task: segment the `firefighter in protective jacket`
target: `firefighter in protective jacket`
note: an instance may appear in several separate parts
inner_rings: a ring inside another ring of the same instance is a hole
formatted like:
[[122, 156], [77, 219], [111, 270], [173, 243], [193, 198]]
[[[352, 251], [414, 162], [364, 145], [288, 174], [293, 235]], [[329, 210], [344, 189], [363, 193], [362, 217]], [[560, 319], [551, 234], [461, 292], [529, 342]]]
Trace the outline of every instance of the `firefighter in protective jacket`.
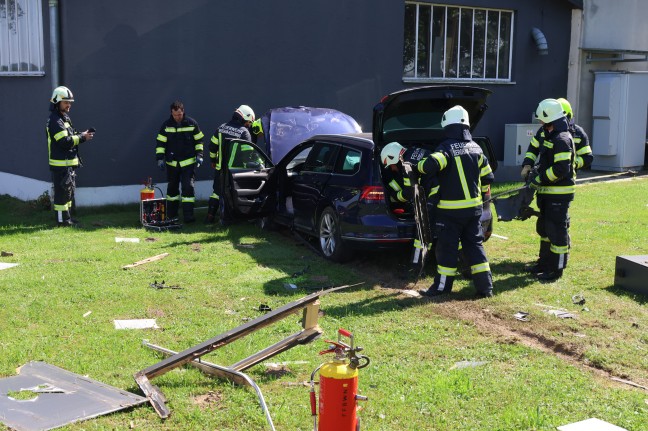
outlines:
[[528, 266], [527, 270], [542, 280], [547, 281], [554, 280], [561, 277], [568, 261], [570, 244], [569, 231], [570, 218], [568, 212], [570, 204], [574, 197], [576, 170], [576, 153], [573, 138], [569, 131], [569, 124], [562, 106], [557, 99], [545, 99], [538, 105], [535, 116], [543, 123], [544, 138], [541, 142], [537, 152], [537, 159], [533, 158], [534, 153], [528, 153], [524, 161], [523, 174], [526, 169], [531, 170], [530, 166], [535, 163], [538, 171], [529, 182], [531, 188], [537, 190], [537, 203], [540, 213], [536, 225], [536, 231], [540, 237], [539, 258], [536, 263]]
[[[576, 170], [585, 169], [589, 168], [593, 160], [593, 156], [588, 136], [582, 127], [575, 123], [571, 104], [564, 98], [555, 99], [560, 103], [569, 124], [569, 131], [573, 138], [576, 154], [574, 166]], [[533, 166], [537, 163], [539, 154], [545, 138], [545, 130], [542, 125], [531, 140], [523, 162], [523, 168], [521, 172], [522, 179], [526, 181], [527, 176], [531, 170]]]
[[437, 262], [437, 274], [429, 290], [418, 292], [424, 296], [436, 296], [450, 292], [458, 269], [459, 245], [461, 243], [466, 262], [470, 269], [478, 297], [492, 297], [492, 276], [483, 245], [483, 235], [480, 219], [482, 212], [482, 194], [493, 181], [494, 177], [488, 160], [477, 143], [473, 142], [469, 129], [469, 117], [465, 109], [458, 105], [451, 108], [444, 113], [441, 122], [446, 138], [433, 153], [418, 163], [417, 170], [423, 176], [437, 176], [439, 184], [435, 229], [437, 240], [435, 251]]
[[54, 209], [56, 216], [57, 226], [72, 226], [75, 222], [71, 217], [70, 213], [73, 207], [75, 185], [76, 169], [82, 165], [77, 151], [80, 144], [93, 139], [95, 130], [91, 129], [80, 133], [73, 128], [69, 113], [74, 97], [71, 91], [66, 86], [60, 86], [54, 89], [50, 102], [50, 109], [51, 113], [47, 122], [46, 129], [48, 148], [49, 163], [54, 189]]
[[175, 101], [170, 105], [171, 115], [161, 126], [156, 140], [156, 155], [158, 166], [161, 170], [167, 170], [167, 218], [173, 219], [178, 217], [179, 205], [182, 201], [183, 219], [185, 223], [195, 222], [194, 212], [195, 196], [194, 186], [195, 182], [195, 169], [200, 167], [203, 161], [203, 141], [204, 135], [200, 129], [198, 123], [192, 118], [186, 116], [183, 103], [179, 101]]
[[249, 141], [253, 140], [249, 129], [255, 120], [255, 115], [253, 110], [247, 105], [240, 105], [234, 112], [229, 122], [220, 125], [211, 138], [209, 146], [209, 152], [211, 165], [215, 170], [213, 184], [213, 191], [209, 199], [207, 216], [204, 223], [214, 223], [217, 213], [220, 213], [220, 220], [221, 224], [226, 224], [230, 221], [227, 213], [227, 209], [221, 199], [222, 193], [221, 164], [223, 163], [222, 156], [223, 145], [227, 144], [233, 139], [239, 139]]

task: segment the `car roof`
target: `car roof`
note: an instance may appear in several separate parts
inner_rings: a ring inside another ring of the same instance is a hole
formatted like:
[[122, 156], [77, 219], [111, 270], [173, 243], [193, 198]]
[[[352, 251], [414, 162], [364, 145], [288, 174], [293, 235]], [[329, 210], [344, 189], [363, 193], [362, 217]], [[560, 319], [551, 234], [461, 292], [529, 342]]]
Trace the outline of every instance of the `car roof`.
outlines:
[[359, 147], [368, 149], [373, 151], [374, 145], [371, 133], [349, 133], [345, 134], [324, 134], [316, 135], [308, 139], [309, 141], [316, 140], [326, 140], [333, 141], [355, 145]]

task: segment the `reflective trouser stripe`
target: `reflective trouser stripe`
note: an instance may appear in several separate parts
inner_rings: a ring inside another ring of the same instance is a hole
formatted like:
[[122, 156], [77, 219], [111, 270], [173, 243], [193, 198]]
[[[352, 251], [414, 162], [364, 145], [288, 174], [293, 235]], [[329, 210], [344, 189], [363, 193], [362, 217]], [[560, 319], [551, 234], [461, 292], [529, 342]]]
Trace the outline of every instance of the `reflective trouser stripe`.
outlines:
[[54, 205], [54, 210], [57, 211], [67, 211], [71, 208], [72, 204], [71, 202], [68, 202], [64, 204]]
[[477, 273], [490, 271], [490, 267], [488, 262], [478, 264], [474, 265], [471, 266], [471, 273], [473, 274], [477, 274]]

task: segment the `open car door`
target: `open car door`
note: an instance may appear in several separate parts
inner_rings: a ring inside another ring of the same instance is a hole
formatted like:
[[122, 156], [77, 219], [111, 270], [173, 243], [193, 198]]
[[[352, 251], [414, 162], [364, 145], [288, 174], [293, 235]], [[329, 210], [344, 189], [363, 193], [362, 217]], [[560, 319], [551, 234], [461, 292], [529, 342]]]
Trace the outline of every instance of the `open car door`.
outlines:
[[234, 220], [258, 218], [269, 214], [274, 211], [276, 200], [275, 194], [276, 188], [275, 167], [266, 154], [251, 142], [243, 140], [233, 139], [223, 146], [221, 154], [221, 196], [224, 200], [225, 209]]

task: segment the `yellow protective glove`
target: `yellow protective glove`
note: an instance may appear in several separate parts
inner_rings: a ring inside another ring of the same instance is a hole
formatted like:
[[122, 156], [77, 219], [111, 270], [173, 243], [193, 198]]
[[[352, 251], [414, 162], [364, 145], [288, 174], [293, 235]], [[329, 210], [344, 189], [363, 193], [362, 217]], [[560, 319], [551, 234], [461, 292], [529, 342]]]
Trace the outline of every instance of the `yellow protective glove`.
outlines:
[[532, 169], [532, 166], [528, 165], [524, 165], [520, 174], [523, 181], [526, 181], [528, 175]]

